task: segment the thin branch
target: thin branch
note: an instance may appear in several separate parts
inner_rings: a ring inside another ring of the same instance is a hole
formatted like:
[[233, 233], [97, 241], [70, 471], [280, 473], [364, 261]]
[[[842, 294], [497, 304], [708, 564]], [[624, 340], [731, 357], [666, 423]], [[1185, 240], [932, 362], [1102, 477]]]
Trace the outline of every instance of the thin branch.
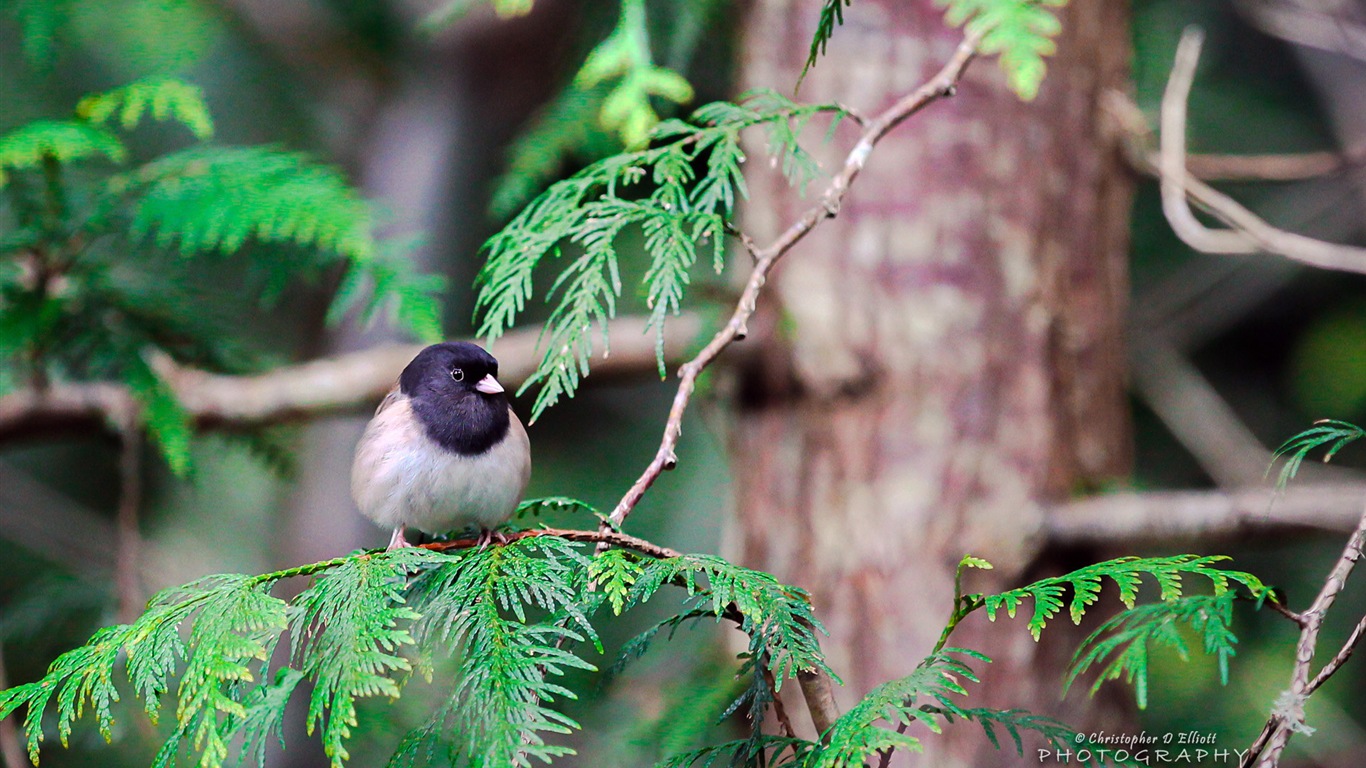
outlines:
[[[1238, 155], [1214, 154], [1192, 154], [1187, 156], [1187, 169], [1190, 175], [1205, 181], [1246, 182], [1280, 182], [1303, 181], [1334, 175], [1359, 167], [1366, 161], [1366, 148], [1357, 148], [1343, 153], [1328, 151], [1280, 154]], [[1153, 166], [1158, 166], [1160, 155], [1152, 153], [1149, 158]]]
[[797, 735], [795, 729], [778, 692], [776, 681], [771, 669], [764, 665], [763, 670], [765, 682], [772, 697], [772, 705], [783, 735], [791, 739], [796, 739]]
[[[1366, 249], [1334, 244], [1275, 228], [1229, 197], [1189, 177], [1186, 165], [1186, 141], [1187, 103], [1204, 34], [1198, 28], [1190, 27], [1183, 33], [1162, 102], [1159, 165], [1163, 210], [1172, 228], [1187, 245], [1201, 252], [1215, 254], [1248, 254], [1260, 252], [1275, 254], [1321, 268], [1366, 273]], [[1214, 229], [1207, 227], [1197, 219], [1188, 202], [1187, 196], [1232, 229]]]
[[[615, 531], [590, 531], [570, 529], [538, 528], [511, 533], [503, 537], [505, 541], [510, 542], [543, 536], [553, 536], [576, 542], [592, 542], [622, 547], [652, 557], [661, 559], [681, 557], [681, 552], [655, 544], [646, 540]], [[435, 551], [443, 551], [472, 548], [480, 545], [479, 538], [463, 538], [420, 545], [421, 547]]]
[[823, 741], [830, 728], [840, 716], [839, 710], [834, 697], [832, 679], [827, 675], [818, 671], [804, 670], [798, 672], [797, 679], [818, 737]]
[[1306, 687], [1306, 696], [1311, 695], [1351, 657], [1366, 631], [1366, 615], [1359, 621], [1343, 646], [1329, 663], [1325, 665]]
[[681, 434], [683, 417], [699, 376], [732, 342], [744, 339], [748, 333], [747, 322], [756, 309], [758, 297], [776, 263], [821, 222], [838, 214], [850, 186], [861, 172], [877, 142], [903, 121], [930, 104], [953, 94], [966, 68], [975, 56], [979, 36], [970, 33], [960, 43], [947, 64], [931, 79], [880, 114], [868, 120], [857, 143], [847, 156], [842, 167], [818, 202], [809, 208], [771, 244], [754, 252], [755, 262], [744, 289], [728, 322], [713, 337], [697, 356], [683, 365], [679, 371], [679, 382], [660, 445], [652, 461], [615, 507], [609, 518], [612, 525], [619, 527], [662, 473], [677, 466], [676, 446]]
[[116, 517], [117, 535], [117, 549], [115, 573], [119, 621], [131, 624], [140, 614], [145, 603], [141, 578], [142, 544], [139, 521], [139, 512], [142, 502], [142, 433], [137, 412], [129, 410], [120, 426], [120, 493]]
[[[1282, 182], [1305, 181], [1350, 171], [1366, 165], [1366, 143], [1341, 152], [1330, 151], [1260, 154], [1216, 154], [1186, 153], [1186, 169], [1189, 176], [1205, 181], [1264, 182]], [[1102, 105], [1122, 134], [1126, 160], [1133, 169], [1154, 177], [1160, 176], [1161, 154], [1155, 148], [1156, 136], [1143, 111], [1128, 93], [1112, 89], [1102, 95]]]
[[[200, 427], [244, 427], [311, 417], [326, 413], [359, 408], [378, 400], [392, 387], [403, 367], [422, 349], [420, 345], [394, 344], [273, 369], [258, 375], [223, 375], [179, 366], [163, 354], [154, 358], [154, 364], [183, 407]], [[124, 385], [106, 382], [54, 384], [42, 390], [28, 388], [0, 397], [0, 441], [37, 432], [103, 425], [118, 427], [118, 415], [130, 407], [132, 397]], [[657, 370], [653, 334], [646, 332], [646, 319], [630, 317], [613, 320], [608, 327], [614, 341], [611, 355], [593, 363], [594, 380], [646, 375]], [[500, 359], [500, 373], [507, 383], [519, 383], [534, 371], [540, 358], [537, 352], [538, 329], [522, 329], [503, 336], [492, 350]], [[671, 363], [681, 360], [702, 327], [696, 315], [685, 314], [665, 325], [665, 358]]]
[[1133, 546], [1151, 542], [1168, 542], [1201, 538], [1225, 538], [1276, 529], [1295, 528], [1339, 532], [1351, 531], [1360, 517], [1360, 500], [1366, 492], [1366, 485], [1326, 485], [1293, 487], [1280, 494], [1267, 487], [1238, 490], [1133, 492], [1098, 495], [1059, 504], [1049, 509], [1043, 533], [1049, 543], [1064, 546]]
[[[1360, 60], [1366, 62], [1366, 24], [1357, 23], [1347, 18], [1345, 13], [1352, 8], [1352, 4], [1322, 4], [1321, 8], [1308, 7], [1301, 3], [1282, 0], [1236, 0], [1234, 4], [1252, 24], [1264, 32], [1287, 41]], [[1339, 13], [1325, 12], [1331, 8]]]
[[1311, 681], [1310, 673], [1318, 642], [1318, 636], [1327, 614], [1357, 563], [1363, 557], [1363, 547], [1366, 543], [1366, 512], [1363, 512], [1343, 551], [1311, 606], [1301, 614], [1304, 622], [1296, 653], [1290, 688], [1277, 702], [1262, 732], [1240, 764], [1244, 768], [1256, 765], [1260, 768], [1275, 768], [1292, 733], [1296, 731], [1308, 731], [1304, 721], [1304, 704], [1310, 694], [1340, 667], [1360, 639], [1360, 624], [1345, 648], [1331, 661]]
[[1135, 391], [1216, 483], [1223, 487], [1245, 487], [1259, 482], [1274, 458], [1192, 362], [1171, 344], [1136, 328], [1131, 330], [1132, 385]]

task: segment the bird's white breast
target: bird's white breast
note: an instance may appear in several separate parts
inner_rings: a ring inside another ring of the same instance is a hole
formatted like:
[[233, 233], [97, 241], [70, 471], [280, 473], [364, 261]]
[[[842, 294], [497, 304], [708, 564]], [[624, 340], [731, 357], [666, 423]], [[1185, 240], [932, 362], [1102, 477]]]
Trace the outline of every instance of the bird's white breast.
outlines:
[[352, 494], [362, 514], [384, 527], [410, 525], [426, 532], [441, 532], [473, 526], [490, 529], [508, 520], [521, 499], [530, 475], [529, 442], [523, 425], [511, 412], [508, 436], [483, 454], [465, 457], [444, 449], [428, 438], [413, 414], [407, 397], [398, 396], [381, 408], [367, 428], [356, 450], [352, 474]]

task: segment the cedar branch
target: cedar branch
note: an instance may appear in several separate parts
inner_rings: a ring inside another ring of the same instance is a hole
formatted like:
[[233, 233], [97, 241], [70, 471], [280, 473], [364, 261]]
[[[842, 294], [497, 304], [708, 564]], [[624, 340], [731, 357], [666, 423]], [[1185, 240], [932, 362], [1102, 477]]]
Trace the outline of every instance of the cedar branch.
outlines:
[[[313, 417], [327, 413], [356, 409], [378, 400], [392, 387], [403, 367], [422, 349], [421, 345], [393, 344], [277, 368], [255, 375], [223, 375], [180, 366], [164, 355], [155, 356], [152, 364], [199, 427], [240, 428]], [[124, 413], [133, 406], [130, 392], [123, 385], [107, 382], [55, 383], [42, 389], [26, 388], [0, 397], [0, 441], [60, 429], [108, 426], [118, 429]], [[593, 364], [597, 378], [639, 376], [657, 369], [653, 334], [647, 334], [646, 319], [630, 317], [612, 320], [609, 327], [615, 341], [611, 355]], [[508, 383], [518, 383], [534, 372], [539, 358], [536, 347], [539, 330], [525, 329], [502, 336], [494, 350], [500, 360], [500, 373]], [[680, 361], [701, 328], [695, 315], [685, 314], [665, 326], [665, 360]]]

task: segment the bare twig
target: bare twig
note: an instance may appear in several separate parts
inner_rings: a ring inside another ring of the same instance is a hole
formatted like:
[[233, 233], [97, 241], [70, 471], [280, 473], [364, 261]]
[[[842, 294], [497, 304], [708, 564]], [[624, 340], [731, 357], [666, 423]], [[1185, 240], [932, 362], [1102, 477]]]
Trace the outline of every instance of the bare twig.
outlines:
[[[1248, 181], [1279, 182], [1302, 181], [1328, 176], [1350, 170], [1366, 162], [1366, 151], [1358, 148], [1343, 153], [1324, 151], [1282, 154], [1237, 155], [1215, 154], [1190, 154], [1187, 158], [1187, 170], [1190, 175], [1205, 181]], [[1156, 167], [1160, 161], [1158, 153], [1150, 155], [1150, 163]]]
[[1308, 732], [1304, 720], [1304, 703], [1313, 690], [1336, 671], [1351, 653], [1361, 636], [1360, 624], [1346, 645], [1311, 681], [1311, 669], [1317, 646], [1319, 633], [1327, 614], [1355, 566], [1363, 555], [1363, 547], [1366, 543], [1366, 512], [1363, 512], [1347, 544], [1311, 606], [1301, 613], [1303, 623], [1289, 690], [1282, 694], [1263, 730], [1241, 763], [1241, 768], [1248, 768], [1254, 764], [1262, 768], [1273, 768], [1279, 764], [1280, 757], [1292, 733], [1296, 731]]
[[137, 412], [130, 409], [120, 425], [120, 492], [116, 518], [117, 534], [117, 550], [115, 574], [119, 621], [130, 624], [141, 613], [144, 601], [141, 577], [141, 558], [142, 540], [139, 523], [139, 512], [142, 500], [142, 433]]
[[[201, 427], [241, 427], [304, 418], [325, 413], [361, 407], [379, 399], [393, 386], [401, 369], [421, 350], [421, 345], [395, 344], [274, 369], [258, 375], [222, 375], [178, 366], [163, 355], [153, 361], [182, 406]], [[122, 384], [94, 382], [54, 384], [44, 390], [26, 389], [0, 397], [0, 439], [58, 428], [87, 427], [103, 423], [118, 429], [118, 415], [131, 405], [131, 395]], [[614, 341], [611, 355], [593, 363], [594, 380], [656, 371], [653, 335], [647, 334], [645, 319], [619, 318], [608, 325]], [[537, 352], [538, 329], [522, 329], [503, 336], [493, 350], [500, 360], [500, 375], [509, 383], [519, 383], [534, 371], [540, 358]], [[665, 326], [665, 361], [680, 361], [700, 330], [700, 320], [686, 313]]]
[[[1263, 154], [1214, 154], [1186, 153], [1186, 170], [1189, 176], [1205, 181], [1283, 182], [1311, 180], [1352, 170], [1366, 164], [1366, 143], [1342, 152], [1323, 151]], [[1102, 105], [1123, 134], [1126, 159], [1135, 170], [1155, 177], [1160, 175], [1161, 155], [1155, 148], [1156, 136], [1142, 110], [1128, 93], [1110, 89], [1102, 96]]]
[[1324, 666], [1314, 678], [1307, 685], [1305, 695], [1311, 695], [1351, 657], [1366, 631], [1366, 615], [1357, 624], [1343, 646], [1329, 663]]
[[[1267, 252], [1322, 268], [1366, 273], [1366, 249], [1334, 244], [1275, 228], [1226, 195], [1189, 178], [1185, 160], [1186, 148], [1185, 131], [1188, 99], [1203, 38], [1200, 29], [1190, 27], [1183, 33], [1162, 102], [1159, 169], [1164, 213], [1173, 229], [1186, 244], [1198, 251], [1214, 254], [1244, 254]], [[1205, 210], [1232, 228], [1227, 230], [1211, 229], [1197, 219], [1190, 207], [1188, 196]]]
[[794, 726], [779, 695], [775, 678], [771, 670], [765, 664], [763, 671], [765, 682], [771, 694], [774, 713], [784, 736], [791, 739], [797, 738]]
[[1236, 0], [1235, 5], [1253, 24], [1266, 33], [1290, 42], [1366, 61], [1366, 25], [1347, 18], [1346, 13], [1355, 6], [1351, 3], [1321, 3], [1316, 7], [1300, 2], [1288, 2], [1284, 0]]
[[[515, 532], [503, 537], [508, 542], [543, 536], [553, 536], [576, 542], [593, 542], [626, 548], [651, 557], [663, 559], [683, 556], [681, 552], [655, 544], [646, 540], [615, 531], [592, 531], [550, 528], [546, 527]], [[420, 545], [421, 547], [435, 551], [472, 548], [481, 545], [479, 538], [463, 538]]]
[[758, 297], [776, 263], [821, 222], [838, 214], [850, 186], [861, 172], [878, 141], [903, 121], [930, 104], [953, 94], [957, 84], [976, 52], [978, 36], [970, 33], [963, 39], [946, 65], [928, 81], [883, 112], [868, 120], [858, 141], [818, 202], [809, 208], [771, 244], [754, 252], [755, 263], [731, 317], [696, 357], [684, 364], [679, 371], [679, 382], [660, 445], [652, 461], [623, 497], [610, 515], [611, 524], [619, 527], [662, 473], [677, 466], [676, 446], [681, 433], [683, 418], [698, 377], [732, 342], [744, 339], [748, 333], [747, 322], [756, 309]]
[[1211, 477], [1222, 487], [1245, 487], [1260, 481], [1272, 460], [1271, 451], [1265, 448], [1192, 362], [1172, 345], [1134, 328], [1131, 347], [1133, 386], [1136, 392]]

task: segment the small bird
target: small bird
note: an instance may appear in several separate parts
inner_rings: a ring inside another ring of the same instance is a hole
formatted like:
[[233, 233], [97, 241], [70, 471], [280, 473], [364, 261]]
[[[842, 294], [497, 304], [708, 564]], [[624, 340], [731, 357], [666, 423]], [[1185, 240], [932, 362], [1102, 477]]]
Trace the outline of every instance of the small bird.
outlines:
[[408, 526], [432, 533], [477, 527], [481, 546], [489, 544], [492, 529], [509, 520], [521, 500], [530, 475], [529, 439], [522, 424], [510, 407], [504, 389], [497, 380], [498, 360], [476, 344], [449, 341], [424, 348], [404, 369], [395, 388], [383, 399], [356, 448], [351, 477], [352, 496], [364, 516], [393, 530], [388, 550], [411, 546], [404, 536]]

